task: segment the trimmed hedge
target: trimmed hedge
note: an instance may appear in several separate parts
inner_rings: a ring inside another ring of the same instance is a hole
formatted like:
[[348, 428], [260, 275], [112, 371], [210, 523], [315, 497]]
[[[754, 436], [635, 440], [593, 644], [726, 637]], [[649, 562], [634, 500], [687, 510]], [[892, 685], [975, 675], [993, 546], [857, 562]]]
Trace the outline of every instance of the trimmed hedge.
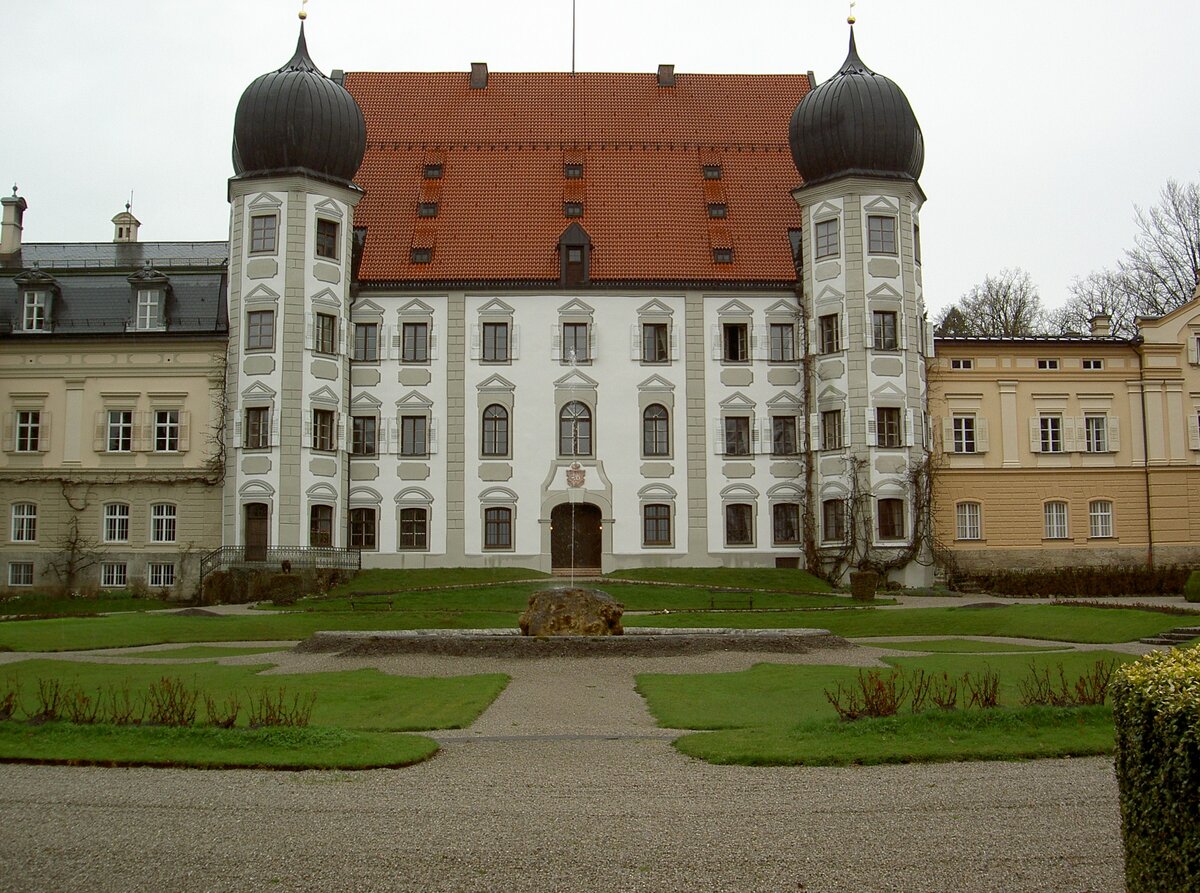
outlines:
[[1183, 590], [1185, 600], [1190, 603], [1195, 603], [1200, 602], [1200, 571], [1193, 571], [1189, 576]]
[[971, 581], [984, 590], [1013, 597], [1099, 597], [1125, 595], [1176, 595], [1184, 591], [1185, 584], [1193, 572], [1190, 568], [1176, 565], [1152, 568], [1136, 565], [1119, 565], [1115, 566], [1085, 566], [1026, 571], [997, 570], [985, 573], [966, 573], [959, 579]]
[[1200, 889], [1200, 649], [1188, 648], [1150, 654], [1118, 670], [1112, 688], [1116, 734], [1116, 773], [1119, 787], [1125, 862], [1126, 888], [1129, 893], [1169, 893]]

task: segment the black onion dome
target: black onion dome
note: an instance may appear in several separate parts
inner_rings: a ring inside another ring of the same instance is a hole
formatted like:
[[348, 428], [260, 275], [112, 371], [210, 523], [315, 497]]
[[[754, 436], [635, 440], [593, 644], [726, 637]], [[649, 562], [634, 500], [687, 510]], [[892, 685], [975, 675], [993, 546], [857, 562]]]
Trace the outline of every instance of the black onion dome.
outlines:
[[809, 92], [798, 105], [790, 121], [789, 140], [795, 166], [808, 185], [847, 175], [881, 176], [917, 181], [923, 167], [924, 153], [922, 132], [906, 96], [892, 80], [869, 69], [858, 57], [852, 28], [849, 51], [842, 68], [830, 79]]
[[340, 85], [323, 75], [308, 55], [302, 22], [295, 55], [281, 68], [258, 77], [245, 89], [237, 107], [234, 124], [233, 165], [238, 176], [258, 176], [290, 172], [307, 173], [342, 182], [350, 182], [361, 164], [365, 150], [366, 132], [364, 116], [354, 98]]

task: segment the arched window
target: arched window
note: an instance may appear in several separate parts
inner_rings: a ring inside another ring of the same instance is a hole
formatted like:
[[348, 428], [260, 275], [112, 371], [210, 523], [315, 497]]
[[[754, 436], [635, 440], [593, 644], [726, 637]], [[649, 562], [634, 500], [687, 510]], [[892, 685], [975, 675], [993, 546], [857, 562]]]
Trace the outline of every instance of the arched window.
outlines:
[[592, 456], [592, 423], [590, 411], [586, 405], [579, 401], [570, 401], [564, 405], [560, 413], [560, 437], [559, 454], [565, 456]]
[[487, 456], [507, 456], [509, 452], [509, 417], [508, 412], [504, 407], [497, 404], [491, 404], [484, 410], [482, 420], [482, 455]]
[[666, 456], [670, 454], [669, 447], [669, 417], [667, 409], [659, 404], [652, 404], [645, 409], [643, 416], [643, 456]]

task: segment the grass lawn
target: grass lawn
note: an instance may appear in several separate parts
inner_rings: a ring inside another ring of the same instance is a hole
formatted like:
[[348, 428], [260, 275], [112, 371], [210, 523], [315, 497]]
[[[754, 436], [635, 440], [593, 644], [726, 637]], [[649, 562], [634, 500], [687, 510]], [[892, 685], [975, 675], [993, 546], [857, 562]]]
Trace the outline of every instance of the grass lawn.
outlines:
[[123, 653], [121, 657], [154, 661], [178, 659], [213, 659], [229, 657], [273, 653], [286, 649], [275, 646], [259, 647], [249, 646], [198, 645], [144, 652]]
[[88, 765], [179, 766], [197, 768], [359, 769], [407, 766], [428, 758], [438, 751], [438, 744], [428, 737], [321, 727], [254, 729], [182, 728], [85, 725], [57, 722], [36, 726], [4, 721], [0, 725], [0, 761], [10, 761]]
[[810, 592], [827, 593], [835, 591], [827, 582], [804, 571], [792, 569], [772, 568], [647, 568], [616, 571], [605, 576], [611, 579], [664, 582], [710, 586], [794, 592]]
[[108, 593], [95, 597], [59, 597], [36, 593], [31, 593], [0, 600], [0, 615], [86, 616], [112, 612], [149, 611], [171, 607], [170, 603], [154, 598], [143, 598], [117, 593]]
[[928, 639], [916, 641], [900, 641], [878, 640], [861, 643], [866, 645], [896, 650], [941, 653], [968, 654], [972, 653], [1029, 652], [1045, 652], [1059, 650], [1052, 646], [1040, 646], [968, 639]]
[[334, 587], [330, 594], [337, 596], [348, 595], [357, 592], [397, 592], [428, 587], [457, 586], [498, 583], [515, 580], [529, 580], [550, 577], [544, 572], [521, 568], [439, 568], [417, 569], [389, 569], [377, 568], [359, 571], [351, 581]]
[[1005, 636], [1085, 643], [1107, 643], [1131, 641], [1182, 625], [1186, 619], [1156, 612], [1061, 605], [1016, 605], [987, 609], [947, 607], [888, 610], [872, 609], [845, 611], [770, 613], [690, 613], [627, 618], [626, 626], [773, 628], [824, 627], [835, 634], [851, 638], [869, 636]]
[[890, 659], [886, 662], [907, 672], [919, 668], [956, 677], [988, 667], [1000, 674], [1000, 709], [943, 712], [934, 708], [914, 716], [904, 704], [897, 717], [841, 722], [823, 692], [854, 681], [860, 671], [854, 667], [763, 664], [733, 674], [641, 674], [636, 685], [661, 727], [706, 730], [705, 735], [685, 736], [675, 743], [682, 752], [718, 763], [834, 765], [857, 762], [945, 761], [969, 759], [1001, 759], [1111, 752], [1113, 733], [1110, 708], [1058, 709], [1020, 708], [1019, 682], [1027, 676], [1031, 661], [1056, 673], [1060, 662], [1070, 681], [1102, 659], [1133, 661], [1133, 656], [1110, 652], [1043, 655], [942, 655]]
[[[36, 710], [38, 679], [54, 678], [92, 695], [111, 686], [140, 693], [164, 676], [177, 677], [190, 687], [209, 694], [218, 701], [236, 694], [246, 708], [249, 692], [276, 694], [282, 687], [288, 695], [312, 693], [317, 695], [311, 725], [373, 731], [412, 731], [466, 727], [497, 697], [509, 680], [502, 674], [450, 677], [411, 677], [388, 675], [373, 669], [305, 674], [260, 675], [273, 665], [224, 666], [213, 663], [172, 665], [85, 663], [72, 661], [32, 660], [8, 664], [0, 668], [0, 689], [19, 684], [23, 709]], [[201, 696], [197, 718], [203, 721], [205, 714]], [[246, 724], [245, 708], [238, 722]]]

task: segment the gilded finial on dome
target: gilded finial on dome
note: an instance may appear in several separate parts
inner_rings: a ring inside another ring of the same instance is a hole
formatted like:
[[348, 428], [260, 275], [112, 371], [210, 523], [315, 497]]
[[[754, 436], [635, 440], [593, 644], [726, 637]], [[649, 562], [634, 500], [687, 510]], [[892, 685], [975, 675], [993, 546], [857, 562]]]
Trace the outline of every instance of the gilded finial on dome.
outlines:
[[301, 4], [301, 8], [298, 14], [298, 18], [303, 22], [307, 17], [307, 13], [305, 8], [307, 4], [308, 0], [302, 0]]
[[854, 8], [857, 3], [852, 0], [849, 4], [849, 14], [847, 18], [847, 23], [852, 26], [855, 24], [856, 20], [854, 13]]

